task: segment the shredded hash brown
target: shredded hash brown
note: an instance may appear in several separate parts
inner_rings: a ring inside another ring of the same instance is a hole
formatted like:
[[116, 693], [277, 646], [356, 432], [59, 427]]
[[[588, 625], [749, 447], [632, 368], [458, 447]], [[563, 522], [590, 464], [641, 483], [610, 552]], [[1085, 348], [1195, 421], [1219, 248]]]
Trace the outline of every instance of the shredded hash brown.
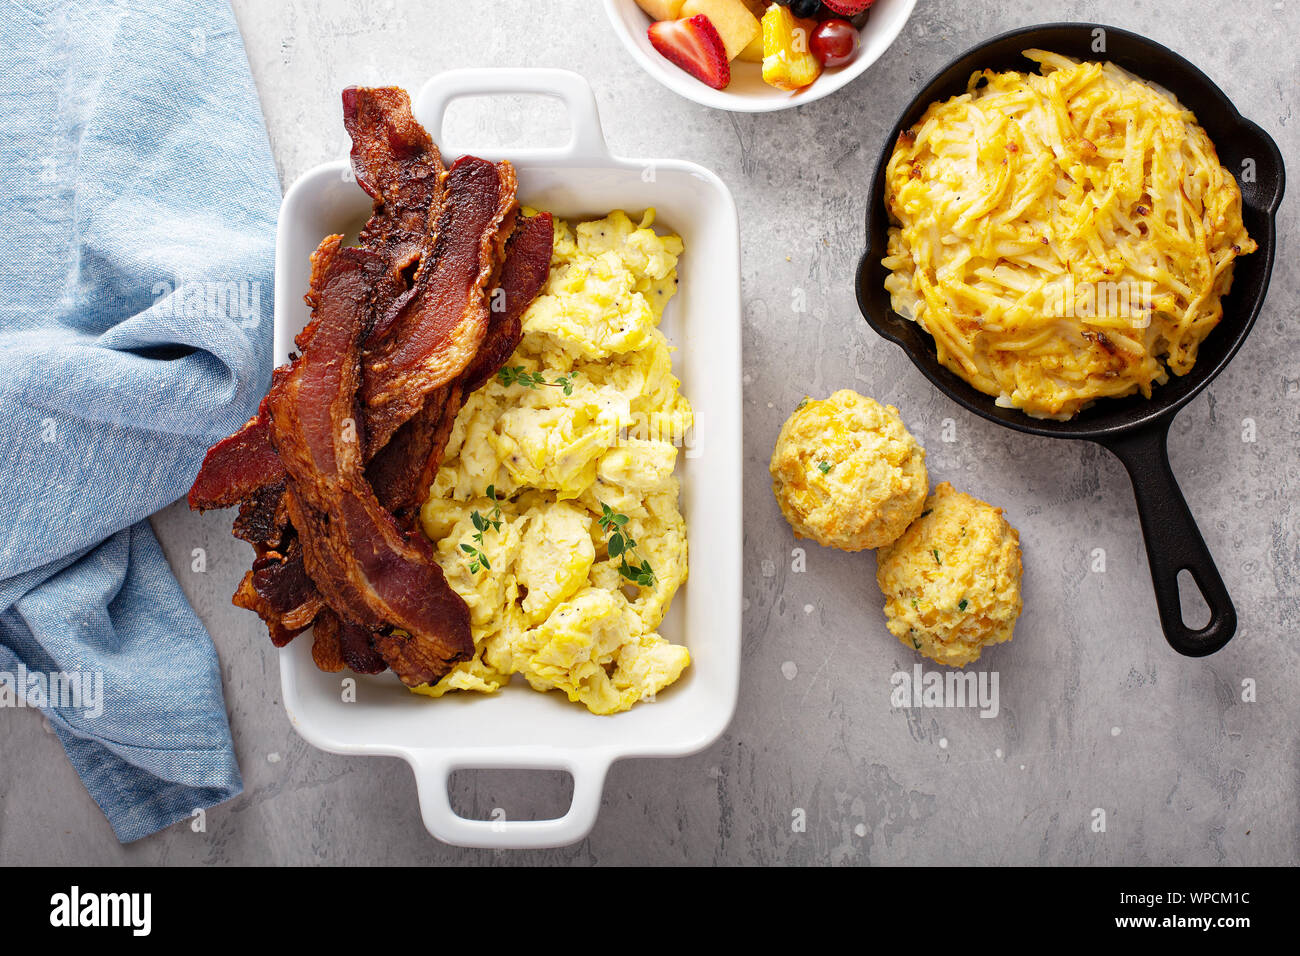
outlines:
[[1200, 344], [1220, 320], [1236, 257], [1257, 248], [1243, 226], [1240, 189], [1195, 116], [1166, 91], [1109, 63], [1081, 62], [1040, 50], [1027, 50], [1042, 74], [983, 71], [972, 74], [966, 93], [930, 106], [917, 124], [901, 135], [887, 167], [886, 202], [893, 226], [889, 232], [886, 287], [896, 312], [916, 321], [935, 339], [939, 361], [1003, 406], [1020, 408], [1032, 416], [1068, 419], [1097, 399], [1139, 393], [1150, 398], [1152, 387], [1191, 370]]

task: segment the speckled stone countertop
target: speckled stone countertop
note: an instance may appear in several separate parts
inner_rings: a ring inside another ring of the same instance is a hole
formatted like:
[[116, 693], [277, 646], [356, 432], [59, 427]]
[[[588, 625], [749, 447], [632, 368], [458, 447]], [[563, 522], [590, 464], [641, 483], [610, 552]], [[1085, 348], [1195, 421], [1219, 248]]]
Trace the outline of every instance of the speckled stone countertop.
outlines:
[[[122, 848], [37, 715], [26, 711], [0, 717], [0, 752], [24, 768], [0, 779], [0, 859], [7, 863], [372, 863], [1295, 864], [1298, 860], [1300, 558], [1300, 392], [1296, 196], [1283, 201], [1272, 289], [1254, 331], [1230, 367], [1176, 418], [1170, 438], [1171, 463], [1237, 606], [1241, 630], [1227, 649], [1207, 659], [1182, 659], [1164, 644], [1132, 494], [1120, 462], [1096, 446], [1020, 435], [966, 413], [932, 388], [897, 347], [877, 337], [859, 317], [852, 290], [868, 181], [886, 130], [926, 78], [963, 49], [1011, 27], [1055, 20], [1101, 20], [1145, 34], [1192, 59], [1294, 159], [1300, 155], [1300, 123], [1295, 118], [1300, 0], [1137, 0], [1129, 4], [1032, 0], [967, 3], [924, 0], [890, 51], [848, 88], [806, 107], [758, 116], [709, 111], [665, 91], [626, 57], [596, 2], [405, 3], [340, 0], [267, 4], [234, 2], [284, 185], [314, 164], [346, 154], [337, 93], [348, 83], [419, 85], [432, 73], [459, 66], [534, 65], [574, 68], [593, 83], [610, 147], [620, 155], [682, 157], [710, 167], [730, 185], [739, 208], [743, 240], [745, 443], [744, 639], [741, 700], [728, 733], [710, 749], [686, 759], [622, 761], [610, 770], [601, 814], [591, 837], [570, 848], [523, 852], [461, 850], [442, 845], [423, 830], [411, 770], [394, 758], [344, 758], [317, 751], [294, 733], [282, 709], [277, 661], [258, 619], [228, 602], [249, 557], [222, 513], [199, 517], [177, 503], [153, 519], [187, 594], [217, 643], [245, 793], [208, 813], [205, 833], [184, 824]], [[805, 393], [819, 396], [848, 387], [895, 405], [928, 451], [931, 476], [1005, 508], [1025, 547], [1025, 608], [1013, 643], [986, 653], [979, 668], [999, 673], [1000, 712], [989, 720], [973, 709], [892, 709], [890, 676], [917, 661], [885, 629], [872, 558], [808, 547], [803, 571], [771, 493], [766, 464], [781, 421]], [[567, 805], [569, 785], [561, 775], [507, 772], [455, 777], [453, 801], [467, 814], [503, 807], [510, 818], [556, 815]], [[455, 108], [448, 121], [492, 144], [557, 142], [558, 111], [508, 102]], [[188, 555], [195, 546], [208, 550], [207, 572], [192, 573]], [[806, 295], [807, 311], [791, 309], [796, 288]]]

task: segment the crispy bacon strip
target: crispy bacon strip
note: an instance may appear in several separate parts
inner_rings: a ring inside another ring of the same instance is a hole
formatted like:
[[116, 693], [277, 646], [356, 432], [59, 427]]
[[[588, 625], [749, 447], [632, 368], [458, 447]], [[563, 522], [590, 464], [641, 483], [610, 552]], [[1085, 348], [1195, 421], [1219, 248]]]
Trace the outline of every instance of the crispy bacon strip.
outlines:
[[320, 614], [314, 626], [312, 654], [314, 661], [321, 670], [329, 672], [341, 671], [346, 667], [357, 673], [366, 674], [376, 674], [385, 671], [388, 665], [373, 645], [374, 635], [369, 629], [344, 621], [327, 606]]
[[435, 392], [416, 415], [399, 428], [388, 443], [368, 465], [366, 474], [380, 502], [391, 512], [399, 516], [399, 522], [405, 527], [412, 525], [410, 512], [422, 504], [435, 475], [457, 414], [461, 406], [459, 382], [455, 382]]
[[402, 88], [349, 88], [342, 92], [344, 125], [352, 140], [351, 165], [359, 185], [376, 201], [374, 213], [360, 235], [360, 245], [386, 256], [400, 268], [419, 252], [430, 231], [430, 209], [439, 209], [444, 187], [445, 169], [437, 146], [411, 113], [409, 96]]
[[284, 504], [285, 476], [280, 464], [281, 480], [274, 484], [269, 484], [242, 500], [239, 505], [239, 512], [233, 524], [232, 533], [238, 538], [263, 549], [280, 549], [285, 546], [285, 537], [288, 531], [288, 514]]
[[[202, 511], [241, 505], [241, 519], [245, 518], [245, 501], [258, 498], [259, 507], [284, 517], [283, 508], [276, 507], [275, 501], [265, 499], [268, 492], [285, 482], [286, 474], [282, 463], [271, 442], [267, 404], [265, 397], [260, 404], [258, 414], [237, 432], [213, 446], [208, 452], [188, 496], [189, 508]], [[340, 250], [343, 236], [331, 235], [322, 240], [310, 258], [311, 269], [309, 288], [303, 299], [315, 310], [320, 297], [323, 281]], [[314, 332], [316, 320], [314, 316], [294, 339], [299, 349], [306, 348]], [[274, 528], [260, 524], [249, 533], [264, 535], [269, 541], [274, 534]], [[273, 371], [273, 381], [285, 372], [282, 367]], [[237, 522], [236, 536], [253, 541], [242, 533]], [[250, 515], [248, 521], [265, 519], [265, 515]]]
[[471, 393], [491, 379], [514, 352], [522, 336], [522, 315], [544, 286], [548, 276], [553, 244], [553, 219], [548, 212], [520, 219], [507, 245], [505, 257], [489, 296], [492, 306], [489, 327], [475, 357], [458, 382], [429, 397], [418, 413], [401, 427], [369, 464], [367, 475], [384, 507], [410, 520], [412, 512], [426, 499], [459, 410]]
[[429, 392], [456, 379], [473, 359], [489, 326], [490, 313], [485, 288], [495, 269], [514, 224], [516, 178], [510, 163], [495, 164], [473, 157], [461, 157], [448, 172], [446, 202], [435, 227], [435, 246], [424, 258], [411, 290], [395, 303], [387, 321], [379, 320], [366, 343], [361, 397], [366, 410], [371, 454], [388, 443], [393, 434], [420, 411]]
[[233, 599], [234, 604], [256, 612], [267, 624], [275, 646], [282, 646], [310, 625], [322, 609], [323, 601], [305, 569], [302, 551], [295, 539], [284, 554], [269, 552], [258, 557], [250, 571], [246, 573]]
[[313, 627], [312, 658], [319, 670], [332, 673], [343, 670], [346, 666], [342, 653], [340, 638], [341, 621], [335, 613], [327, 607], [322, 610]]
[[388, 669], [388, 664], [384, 657], [376, 648], [375, 643], [379, 636], [372, 630], [341, 620], [339, 633], [340, 651], [345, 664], [354, 672], [364, 674], [378, 674]]
[[550, 213], [541, 213], [535, 216], [520, 218], [506, 248], [506, 253], [491, 294], [492, 309], [489, 327], [478, 352], [462, 377], [462, 401], [492, 378], [516, 350], [522, 337], [522, 316], [543, 288], [548, 278], [554, 239], [553, 218]]
[[[295, 337], [295, 343], [300, 350], [305, 348], [315, 328], [314, 312], [318, 304], [324, 281], [342, 245], [343, 236], [336, 234], [325, 237], [318, 245], [317, 249], [309, 257], [310, 267], [309, 290], [304, 295], [304, 301], [313, 311], [313, 316], [306, 326]], [[281, 370], [277, 368], [273, 375]]]
[[235, 433], [212, 446], [207, 453], [187, 499], [191, 509], [200, 510], [231, 507], [256, 494], [284, 474], [284, 469], [270, 441], [268, 422], [260, 409], [259, 415], [250, 420]]
[[359, 245], [382, 256], [387, 264], [386, 281], [376, 285], [376, 321], [383, 324], [393, 313], [393, 303], [408, 291], [416, 274], [434, 246], [434, 233], [445, 202], [447, 173], [436, 145], [412, 115], [408, 94], [399, 88], [352, 88], [343, 92], [344, 124], [352, 140], [351, 164], [359, 185], [376, 201], [372, 215], [360, 234]]
[[311, 342], [291, 368], [276, 382], [268, 398], [272, 441], [289, 475], [286, 498], [290, 519], [300, 538], [307, 571], [328, 603], [344, 620], [373, 629], [390, 626], [401, 630], [373, 643], [404, 683], [413, 686], [436, 680], [474, 652], [467, 605], [448, 585], [426, 540], [416, 533], [408, 539], [376, 498], [362, 471], [363, 424], [358, 413], [356, 395], [361, 372], [359, 346], [368, 325], [374, 279], [384, 266], [379, 256], [351, 247], [338, 253], [324, 281]]

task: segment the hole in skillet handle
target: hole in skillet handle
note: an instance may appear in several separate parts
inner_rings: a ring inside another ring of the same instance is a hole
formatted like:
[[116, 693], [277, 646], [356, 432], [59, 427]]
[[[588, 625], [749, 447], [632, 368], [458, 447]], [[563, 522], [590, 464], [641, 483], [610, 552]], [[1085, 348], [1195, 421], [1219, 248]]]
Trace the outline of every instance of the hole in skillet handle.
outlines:
[[1211, 620], [1211, 611], [1190, 570], [1184, 569], [1179, 572], [1177, 577], [1180, 594], [1183, 624], [1194, 631], [1203, 629]]

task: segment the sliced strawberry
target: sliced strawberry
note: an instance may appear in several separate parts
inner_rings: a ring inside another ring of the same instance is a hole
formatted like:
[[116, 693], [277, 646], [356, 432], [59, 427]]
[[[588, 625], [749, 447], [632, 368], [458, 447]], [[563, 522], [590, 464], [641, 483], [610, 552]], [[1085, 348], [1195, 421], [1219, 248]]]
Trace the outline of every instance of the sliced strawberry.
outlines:
[[854, 16], [867, 10], [875, 0], [822, 0], [823, 5], [841, 16]]
[[709, 19], [701, 14], [689, 18], [651, 23], [648, 33], [650, 42], [657, 51], [676, 65], [711, 87], [723, 90], [730, 82], [730, 68], [722, 39]]

